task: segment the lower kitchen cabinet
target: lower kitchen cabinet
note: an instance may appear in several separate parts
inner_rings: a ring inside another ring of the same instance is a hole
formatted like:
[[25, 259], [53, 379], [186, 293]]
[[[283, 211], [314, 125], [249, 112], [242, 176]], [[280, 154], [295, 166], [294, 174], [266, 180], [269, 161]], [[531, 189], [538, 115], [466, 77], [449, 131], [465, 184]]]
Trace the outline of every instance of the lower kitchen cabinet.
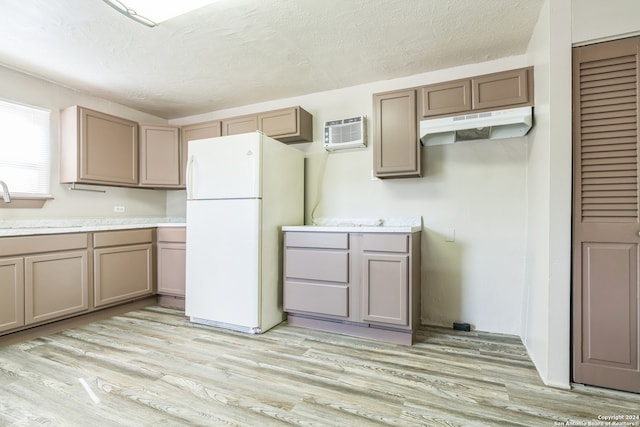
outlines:
[[158, 294], [180, 297], [184, 298], [185, 294], [186, 236], [186, 231], [185, 227], [160, 227], [157, 232], [157, 290]]
[[349, 314], [349, 258], [348, 233], [305, 233], [286, 233], [285, 238], [286, 246], [285, 253], [284, 310], [347, 318]]
[[368, 254], [364, 254], [362, 259], [363, 263], [362, 320], [372, 322], [408, 326], [408, 303], [408, 255]]
[[88, 301], [88, 259], [87, 250], [29, 256], [24, 259], [25, 273], [25, 324], [29, 325], [60, 317], [87, 311], [89, 307]]
[[67, 234], [18, 237], [9, 237], [0, 239], [0, 290], [2, 297], [0, 301], [0, 332], [12, 330], [89, 311], [88, 286], [89, 275], [88, 256], [88, 235], [84, 233], [71, 233]]
[[286, 231], [285, 237], [284, 282], [284, 306], [290, 325], [314, 328], [412, 345], [414, 331], [419, 326], [420, 306], [420, 233], [350, 233]]
[[134, 230], [108, 231], [94, 234], [94, 307], [100, 307], [152, 294], [154, 290], [153, 283], [153, 229], [136, 229]]
[[24, 260], [21, 256], [14, 258], [0, 258], [0, 295], [3, 295], [0, 299], [0, 332], [17, 328], [24, 325]]

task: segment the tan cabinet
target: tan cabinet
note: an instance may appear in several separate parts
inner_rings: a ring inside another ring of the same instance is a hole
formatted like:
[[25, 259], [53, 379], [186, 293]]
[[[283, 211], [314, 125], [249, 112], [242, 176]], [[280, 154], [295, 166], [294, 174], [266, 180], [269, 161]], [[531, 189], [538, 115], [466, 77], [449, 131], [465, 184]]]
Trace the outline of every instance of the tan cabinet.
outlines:
[[345, 318], [349, 316], [349, 241], [347, 233], [298, 233], [285, 233], [285, 245], [284, 310], [301, 312], [326, 316], [336, 316]]
[[154, 292], [153, 285], [153, 252], [152, 248], [153, 236], [153, 229], [137, 229], [133, 230], [110, 231], [94, 233], [94, 307], [100, 307], [152, 294]]
[[185, 293], [186, 235], [186, 231], [185, 227], [160, 227], [157, 231], [157, 294], [184, 297]]
[[180, 130], [176, 127], [156, 125], [140, 125], [140, 170], [140, 186], [147, 187], [164, 188], [180, 187], [180, 170], [181, 166], [180, 157]]
[[268, 136], [285, 143], [304, 142], [309, 142], [313, 141], [312, 128], [312, 115], [300, 107], [293, 107], [266, 112], [258, 115], [258, 129]]
[[0, 299], [0, 332], [17, 329], [22, 327], [81, 313], [88, 310], [89, 273], [88, 266], [88, 235], [84, 233], [72, 233], [68, 234], [0, 238], [0, 291], [3, 295]]
[[78, 106], [73, 106], [61, 111], [60, 118], [60, 183], [80, 183], [125, 186], [138, 186], [138, 127], [137, 123], [118, 117], [102, 113]]
[[89, 307], [88, 302], [88, 255], [87, 250], [74, 251], [30, 256], [25, 257], [25, 324], [28, 325], [87, 311]]
[[24, 325], [24, 261], [22, 257], [16, 258], [0, 258], [0, 296], [0, 332], [18, 328]]
[[463, 114], [469, 112], [474, 112], [533, 105], [533, 71], [532, 67], [524, 68], [478, 76], [472, 78], [446, 82], [419, 87], [420, 111], [419, 117], [426, 118], [437, 116]]
[[382, 178], [421, 177], [421, 146], [418, 139], [416, 117], [416, 93], [414, 89], [374, 94], [373, 98], [374, 116], [374, 172], [376, 177]]
[[414, 333], [420, 322], [420, 233], [355, 233], [287, 231], [285, 237], [284, 282], [284, 308], [289, 314], [289, 324], [408, 344], [412, 343]]
[[180, 183], [183, 188], [186, 184], [186, 168], [188, 157], [188, 143], [193, 140], [217, 137], [221, 136], [221, 121], [210, 121], [208, 122], [204, 122], [183, 126], [181, 129], [181, 166]]
[[258, 119], [257, 115], [248, 115], [246, 116], [236, 117], [222, 120], [222, 136], [241, 134], [245, 133], [254, 132], [259, 129], [258, 126]]
[[232, 135], [253, 132], [258, 130], [270, 137], [285, 143], [309, 142], [313, 142], [312, 123], [312, 115], [299, 106], [264, 112], [253, 115], [249, 115], [225, 119], [222, 122], [222, 135]]
[[471, 81], [468, 79], [430, 85], [420, 88], [420, 96], [422, 116], [427, 117], [438, 115], [454, 114], [472, 110]]
[[409, 269], [410, 251], [410, 235], [404, 234], [363, 234], [362, 239], [363, 256], [362, 261], [363, 274], [362, 301], [362, 320], [370, 322], [405, 326], [409, 326], [409, 319], [411, 298], [409, 292], [410, 273]]

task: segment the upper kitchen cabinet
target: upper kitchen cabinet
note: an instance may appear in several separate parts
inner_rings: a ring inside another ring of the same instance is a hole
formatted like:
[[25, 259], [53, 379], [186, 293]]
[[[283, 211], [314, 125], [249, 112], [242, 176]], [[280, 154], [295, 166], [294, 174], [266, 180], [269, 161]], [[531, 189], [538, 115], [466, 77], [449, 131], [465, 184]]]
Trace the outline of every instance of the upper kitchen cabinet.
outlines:
[[418, 139], [416, 117], [416, 93], [414, 89], [374, 94], [373, 98], [374, 116], [374, 172], [376, 177], [382, 178], [421, 177], [421, 146]]
[[186, 183], [185, 176], [186, 178], [186, 169], [188, 154], [188, 143], [193, 140], [217, 137], [221, 136], [221, 121], [209, 121], [183, 126], [181, 129], [182, 142], [181, 147], [181, 173], [180, 180], [181, 187], [184, 187]]
[[476, 112], [533, 105], [533, 67], [523, 68], [473, 77], [471, 78], [428, 85], [419, 88], [420, 108], [419, 118], [426, 118], [438, 116], [463, 114], [469, 112]]
[[61, 111], [60, 118], [60, 183], [78, 183], [123, 186], [138, 186], [138, 126], [136, 122], [91, 110], [80, 106], [73, 106]]
[[232, 135], [251, 132], [258, 130], [270, 137], [284, 143], [313, 142], [312, 123], [312, 115], [299, 106], [282, 109], [264, 112], [253, 115], [249, 115], [225, 119], [222, 122], [222, 135]]
[[312, 128], [312, 115], [300, 107], [293, 107], [262, 113], [258, 115], [258, 129], [268, 136], [285, 143], [308, 142], [313, 141]]
[[472, 106], [471, 99], [471, 82], [469, 79], [447, 82], [425, 86], [420, 89], [421, 110], [423, 117], [458, 113], [471, 110]]
[[156, 125], [140, 125], [140, 186], [144, 187], [165, 188], [180, 187], [180, 130], [176, 127]]
[[256, 115], [247, 115], [249, 116], [244, 116], [226, 119], [222, 120], [222, 134], [223, 136], [240, 134], [244, 133], [255, 132], [258, 128], [258, 119]]

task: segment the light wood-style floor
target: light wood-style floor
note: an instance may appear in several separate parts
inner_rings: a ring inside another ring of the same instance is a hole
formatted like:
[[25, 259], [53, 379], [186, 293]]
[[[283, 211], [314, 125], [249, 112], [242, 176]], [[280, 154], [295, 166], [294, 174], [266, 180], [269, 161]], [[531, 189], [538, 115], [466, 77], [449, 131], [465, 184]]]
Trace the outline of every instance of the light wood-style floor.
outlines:
[[408, 347], [302, 329], [283, 324], [258, 337], [191, 324], [180, 310], [150, 307], [47, 336], [0, 348], [0, 426], [228, 426], [268, 426], [272, 425], [337, 426], [393, 425], [400, 426], [446, 426], [519, 425], [523, 426], [586, 425], [602, 416], [640, 414], [640, 395], [581, 386], [569, 391], [543, 386], [520, 340], [515, 337], [423, 327], [414, 346]]

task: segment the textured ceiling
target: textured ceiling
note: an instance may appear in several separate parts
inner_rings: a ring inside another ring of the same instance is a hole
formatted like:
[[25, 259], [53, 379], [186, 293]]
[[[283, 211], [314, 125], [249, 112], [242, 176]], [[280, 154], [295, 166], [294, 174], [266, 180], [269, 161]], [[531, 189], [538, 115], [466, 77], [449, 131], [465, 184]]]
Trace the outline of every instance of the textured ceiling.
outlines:
[[465, 64], [525, 53], [543, 0], [223, 0], [150, 28], [128, 19], [100, 0], [0, 0], [0, 64], [57, 82], [167, 119], [415, 74]]

